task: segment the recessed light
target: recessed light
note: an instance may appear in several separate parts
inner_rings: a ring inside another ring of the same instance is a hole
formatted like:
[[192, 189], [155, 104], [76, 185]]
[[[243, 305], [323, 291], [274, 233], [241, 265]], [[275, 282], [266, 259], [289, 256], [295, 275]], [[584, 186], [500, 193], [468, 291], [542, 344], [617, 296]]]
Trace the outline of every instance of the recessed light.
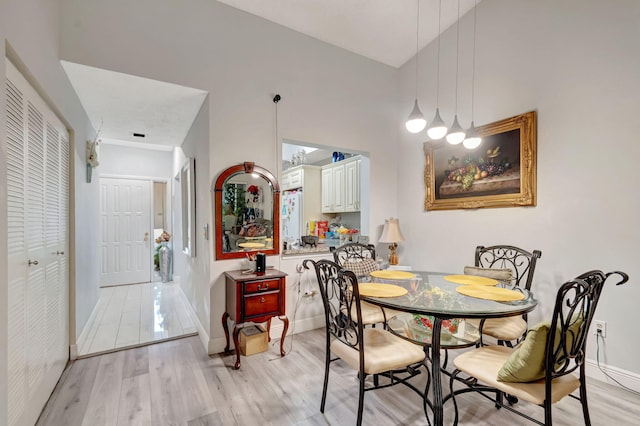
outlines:
[[136, 137], [145, 138], [146, 136], [146, 134], [140, 133], [133, 133], [133, 136]]

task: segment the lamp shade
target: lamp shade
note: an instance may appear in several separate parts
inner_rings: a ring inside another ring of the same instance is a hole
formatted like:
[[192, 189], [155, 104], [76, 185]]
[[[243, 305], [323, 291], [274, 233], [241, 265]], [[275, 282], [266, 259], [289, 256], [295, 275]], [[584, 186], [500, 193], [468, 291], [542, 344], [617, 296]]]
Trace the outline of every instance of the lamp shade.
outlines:
[[458, 144], [462, 142], [465, 138], [465, 132], [463, 128], [459, 125], [457, 113], [454, 118], [454, 121], [451, 128], [450, 127], [449, 132], [446, 136], [447, 143], [454, 144]]
[[466, 133], [466, 137], [463, 142], [464, 147], [468, 149], [476, 149], [481, 143], [483, 141], [474, 125], [474, 123], [472, 120], [470, 129]]
[[424, 129], [426, 125], [426, 121], [424, 117], [419, 108], [417, 98], [416, 98], [414, 103], [414, 107], [405, 124], [408, 131], [412, 133], [419, 133]]
[[438, 140], [442, 138], [446, 135], [448, 129], [447, 128], [444, 122], [441, 118], [439, 112], [439, 108], [436, 108], [436, 112], [433, 120], [431, 125], [427, 131], [428, 136], [433, 140]]
[[400, 242], [405, 240], [399, 226], [399, 219], [395, 218], [390, 218], [385, 220], [385, 222], [381, 237], [378, 242], [387, 243], [395, 243]]

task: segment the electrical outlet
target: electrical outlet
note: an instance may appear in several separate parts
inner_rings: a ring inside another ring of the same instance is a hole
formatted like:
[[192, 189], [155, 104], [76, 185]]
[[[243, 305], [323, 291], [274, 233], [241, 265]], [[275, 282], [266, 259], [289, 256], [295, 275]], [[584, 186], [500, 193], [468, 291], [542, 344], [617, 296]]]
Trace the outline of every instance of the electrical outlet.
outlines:
[[593, 321], [594, 325], [594, 334], [600, 334], [601, 337], [606, 337], [606, 322], [604, 321], [599, 320], [595, 320]]

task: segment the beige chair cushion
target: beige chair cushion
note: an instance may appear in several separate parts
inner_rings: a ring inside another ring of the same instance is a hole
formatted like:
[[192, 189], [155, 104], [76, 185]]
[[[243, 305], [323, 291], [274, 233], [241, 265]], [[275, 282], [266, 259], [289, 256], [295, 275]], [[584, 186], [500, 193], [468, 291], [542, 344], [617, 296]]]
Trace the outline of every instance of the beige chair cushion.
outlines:
[[[511, 348], [495, 345], [470, 350], [453, 359], [455, 367], [465, 373], [478, 379], [485, 384], [522, 399], [539, 405], [543, 404], [545, 399], [545, 379], [526, 383], [502, 382], [497, 380], [498, 373], [514, 350]], [[553, 380], [551, 402], [555, 403], [579, 387], [579, 379], [572, 373]]]
[[[527, 329], [527, 322], [520, 316], [514, 317], [491, 319], [487, 319], [484, 324], [482, 330], [483, 334], [494, 337], [499, 340], [511, 341], [519, 339]], [[514, 272], [508, 268], [502, 269], [484, 268], [472, 266], [465, 266], [464, 271], [464, 275], [476, 275], [495, 279], [506, 284], [510, 284]], [[480, 320], [470, 319], [466, 320], [479, 328], [480, 324]]]
[[[366, 374], [376, 374], [391, 370], [403, 368], [409, 365], [423, 361], [425, 354], [422, 347], [396, 336], [385, 330], [377, 328], [368, 328], [364, 330], [363, 340], [364, 342], [364, 370]], [[330, 346], [332, 353], [339, 357], [355, 370], [359, 370], [359, 352], [355, 349], [338, 340], [333, 340]]]
[[[384, 315], [383, 312], [383, 308], [361, 300], [362, 323], [365, 325], [369, 325], [379, 323], [385, 323], [385, 317], [387, 321], [392, 317], [402, 313], [401, 311], [397, 311], [390, 309], [384, 308]], [[351, 316], [354, 321], [358, 320], [356, 308], [354, 305], [351, 310]]]
[[527, 322], [520, 316], [515, 316], [513, 317], [497, 318], [487, 319], [484, 323], [482, 330], [483, 334], [488, 335], [500, 340], [511, 341], [520, 339], [527, 329]]
[[472, 266], [464, 266], [464, 275], [471, 275], [480, 276], [488, 278], [492, 278], [497, 280], [509, 284], [513, 276], [513, 271], [508, 268], [502, 269], [484, 268]]

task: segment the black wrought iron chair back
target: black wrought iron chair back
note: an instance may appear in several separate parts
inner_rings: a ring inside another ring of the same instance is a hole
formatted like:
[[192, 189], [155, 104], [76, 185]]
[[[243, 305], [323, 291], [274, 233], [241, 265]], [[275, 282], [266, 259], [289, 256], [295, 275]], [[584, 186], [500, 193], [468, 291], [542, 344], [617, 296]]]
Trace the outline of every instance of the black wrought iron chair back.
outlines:
[[[327, 260], [315, 261], [308, 259], [303, 262], [304, 269], [314, 269], [319, 286], [324, 308], [326, 328], [326, 349], [325, 372], [320, 412], [324, 412], [327, 394], [330, 363], [341, 359], [358, 372], [359, 384], [359, 401], [356, 424], [361, 425], [363, 411], [364, 391], [378, 389], [402, 383], [423, 396], [422, 392], [406, 380], [420, 373], [418, 369], [424, 358], [424, 353], [420, 347], [393, 335], [385, 330], [370, 328], [364, 329], [363, 324], [355, 319], [361, 318], [361, 312], [358, 282], [354, 272], [342, 269], [337, 263]], [[374, 375], [373, 385], [365, 387], [366, 375]], [[378, 376], [387, 377], [388, 381], [381, 383]], [[395, 354], [403, 354], [389, 359], [389, 351]], [[353, 317], [353, 312], [357, 313], [357, 317]], [[332, 353], [338, 356], [332, 359]]]
[[[537, 250], [530, 252], [511, 245], [494, 245], [489, 247], [477, 246], [475, 252], [475, 266], [483, 268], [496, 269], [509, 269], [513, 273], [510, 285], [515, 288], [530, 290], [532, 283], [537, 261], [541, 256], [541, 251]], [[520, 317], [513, 317], [494, 319], [482, 319], [478, 326], [481, 331], [481, 335], [488, 335], [494, 337], [499, 344], [513, 347], [512, 341], [520, 342], [527, 329], [527, 315], [525, 314]], [[480, 344], [484, 345], [484, 340], [481, 336]]]
[[336, 248], [333, 253], [335, 262], [343, 267], [346, 262], [354, 262], [369, 259], [376, 260], [376, 255], [375, 248], [372, 244], [350, 243], [346, 243]]
[[[455, 409], [455, 425], [458, 420], [458, 412], [455, 395], [469, 391], [496, 392], [497, 399], [488, 398], [493, 400], [498, 408], [503, 407], [539, 424], [552, 425], [552, 404], [567, 395], [571, 396], [581, 402], [585, 425], [591, 425], [588, 411], [585, 366], [587, 337], [604, 284], [611, 275], [620, 275], [620, 280], [615, 284], [620, 285], [628, 281], [628, 275], [618, 271], [606, 273], [595, 270], [583, 274], [578, 277], [563, 284], [558, 291], [546, 343], [544, 363], [544, 394], [537, 397], [536, 393], [542, 389], [539, 381], [524, 383], [515, 383], [494, 381], [491, 385], [496, 387], [479, 385], [475, 379], [461, 380], [471, 387], [453, 392], [453, 386], [461, 370], [474, 378], [483, 374], [474, 374], [474, 370], [483, 369], [474, 362], [473, 354], [465, 354], [455, 360], [456, 369], [451, 376], [450, 383]], [[511, 394], [542, 406], [545, 412], [545, 419], [543, 423], [504, 404], [502, 397], [504, 393]], [[497, 355], [497, 359], [505, 359], [514, 349], [482, 347], [472, 351], [482, 352], [484, 361], [492, 355]], [[568, 380], [557, 380], [572, 373], [578, 374], [577, 382], [572, 383]], [[579, 397], [570, 394], [577, 388], [581, 389]], [[563, 387], [554, 391], [554, 386]]]
[[513, 270], [512, 286], [530, 290], [537, 261], [541, 256], [541, 251], [537, 250], [530, 252], [514, 246], [506, 245], [496, 245], [488, 247], [480, 246], [476, 246], [475, 257], [475, 266], [486, 268], [508, 268]]
[[[369, 273], [380, 268], [376, 262], [376, 256], [375, 247], [370, 244], [367, 245], [359, 243], [348, 243], [336, 248], [333, 253], [335, 262], [341, 267], [353, 271], [360, 280], [368, 278]], [[356, 316], [354, 310], [351, 315], [355, 318], [362, 318], [363, 325], [370, 325], [374, 327], [378, 324], [382, 324], [386, 327], [386, 320], [397, 313], [389, 311], [390, 315], [383, 309], [366, 302], [361, 302], [361, 312], [362, 316]]]
[[343, 270], [337, 263], [321, 260], [317, 262], [306, 260], [302, 263], [306, 269], [310, 269], [309, 264], [313, 264], [316, 273], [324, 308], [327, 333], [327, 341], [329, 345], [331, 336], [358, 350], [359, 341], [362, 334], [362, 324], [353, 320], [351, 315], [353, 307], [360, 317], [360, 307], [358, 301], [359, 296], [357, 280], [352, 272]]

